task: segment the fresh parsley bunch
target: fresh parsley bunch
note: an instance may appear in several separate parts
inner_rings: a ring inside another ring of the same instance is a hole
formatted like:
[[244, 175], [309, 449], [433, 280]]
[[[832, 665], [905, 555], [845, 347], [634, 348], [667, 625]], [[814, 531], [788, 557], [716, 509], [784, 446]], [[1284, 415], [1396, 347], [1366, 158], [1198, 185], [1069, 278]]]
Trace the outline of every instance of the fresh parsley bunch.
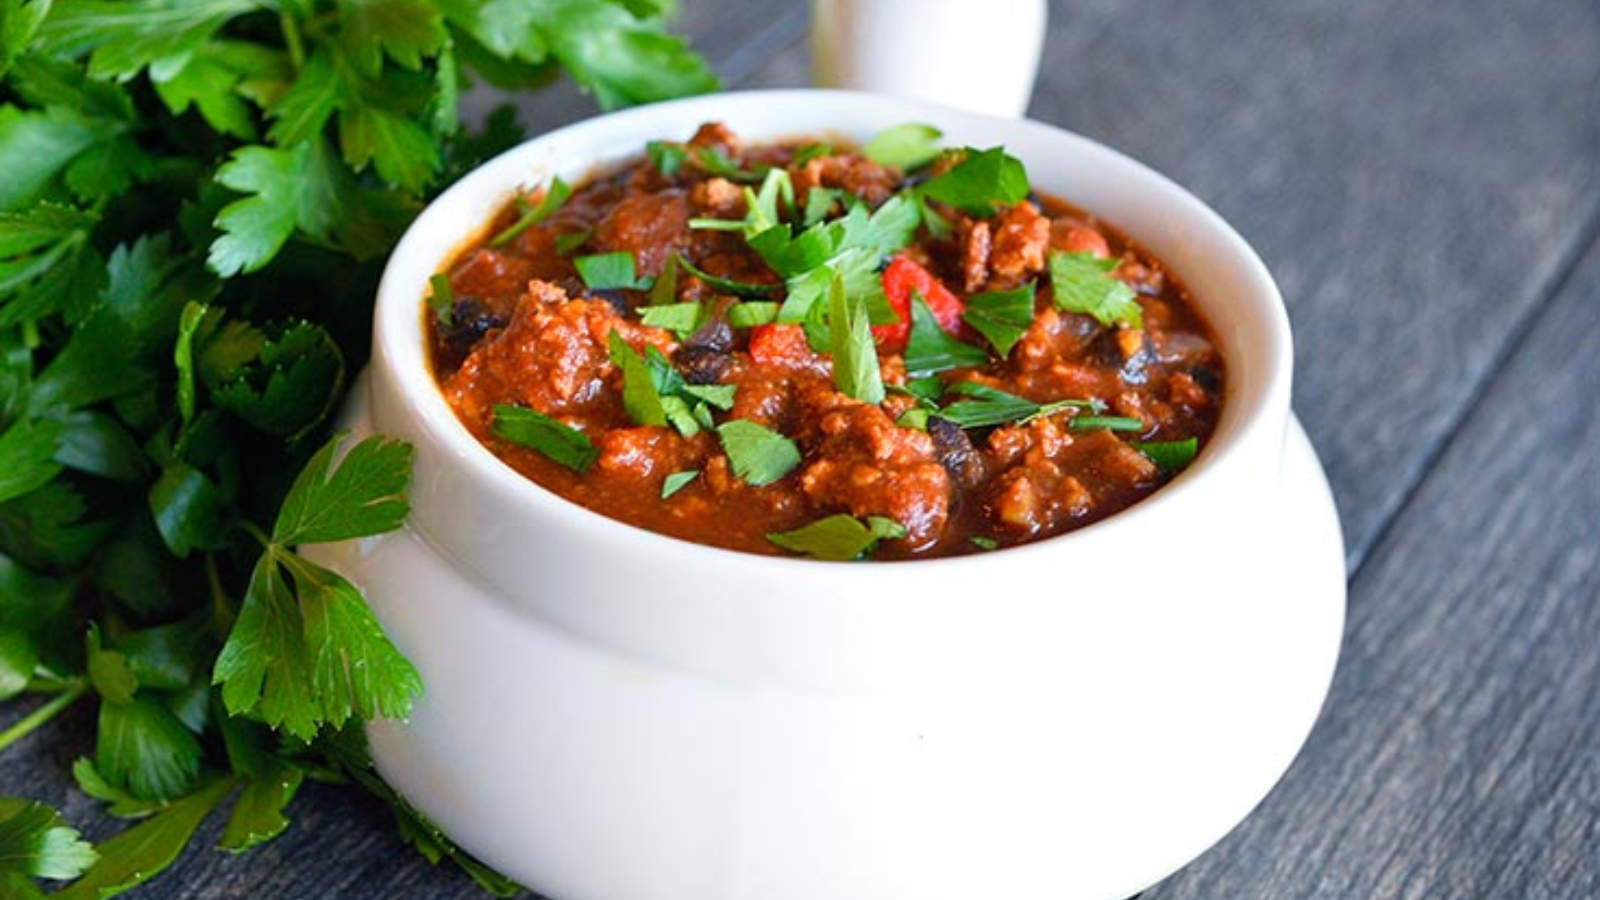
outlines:
[[95, 739], [72, 769], [80, 787], [133, 825], [93, 848], [51, 808], [24, 799], [0, 798], [0, 896], [41, 897], [37, 879], [74, 880], [54, 897], [108, 897], [165, 868], [214, 809], [228, 809], [222, 847], [240, 851], [281, 832], [286, 808], [304, 777], [352, 779], [394, 803], [405, 837], [434, 862], [449, 855], [500, 894], [516, 887], [461, 855], [370, 772], [358, 725], [374, 715], [403, 716], [425, 686], [384, 635], [352, 584], [293, 553], [295, 546], [367, 536], [397, 527], [405, 516], [410, 448], [391, 440], [323, 441], [352, 371], [364, 362], [375, 281], [384, 256], [433, 188], [520, 137], [504, 114], [481, 136], [458, 129], [457, 96], [473, 78], [510, 91], [543, 85], [564, 71], [607, 108], [715, 88], [707, 67], [661, 27], [671, 0], [0, 0], [0, 700], [17, 707], [0, 739], [1, 750], [75, 704], [95, 707]]

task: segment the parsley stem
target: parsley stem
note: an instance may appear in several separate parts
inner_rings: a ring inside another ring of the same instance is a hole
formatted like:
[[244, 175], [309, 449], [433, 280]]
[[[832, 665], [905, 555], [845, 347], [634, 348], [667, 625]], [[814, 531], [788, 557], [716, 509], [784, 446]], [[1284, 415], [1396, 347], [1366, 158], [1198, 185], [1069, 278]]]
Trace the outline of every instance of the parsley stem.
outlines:
[[292, 66], [297, 73], [304, 69], [306, 60], [303, 42], [298, 22], [289, 12], [282, 12], [280, 16], [280, 25]]
[[80, 679], [26, 716], [19, 720], [0, 734], [0, 750], [3, 750], [45, 724], [62, 712], [86, 692], [88, 688], [88, 681]]
[[254, 523], [248, 520], [243, 520], [240, 524], [241, 529], [260, 543], [265, 548], [270, 547], [273, 543], [272, 538], [258, 526]]

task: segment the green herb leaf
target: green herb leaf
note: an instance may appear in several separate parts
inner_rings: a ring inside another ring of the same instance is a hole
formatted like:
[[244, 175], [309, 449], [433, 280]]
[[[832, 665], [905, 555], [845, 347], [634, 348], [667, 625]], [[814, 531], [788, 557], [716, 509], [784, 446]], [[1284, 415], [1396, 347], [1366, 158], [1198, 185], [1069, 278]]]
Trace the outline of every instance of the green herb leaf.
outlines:
[[719, 83], [704, 62], [689, 52], [680, 40], [663, 34], [653, 20], [637, 18], [622, 6], [585, 0], [546, 0], [534, 10], [540, 34], [553, 56], [565, 67], [579, 86], [593, 94], [602, 108], [608, 109], [716, 90]]
[[0, 876], [10, 873], [22, 876], [63, 880], [77, 877], [97, 861], [98, 855], [92, 846], [81, 839], [79, 832], [66, 824], [58, 812], [43, 804], [10, 797], [0, 797]]
[[163, 870], [175, 860], [200, 824], [230, 790], [233, 784], [227, 780], [216, 780], [168, 806], [158, 814], [111, 837], [98, 846], [100, 858], [84, 876], [53, 896], [57, 900], [100, 900], [143, 883]]
[[1031, 325], [1034, 316], [1035, 290], [1033, 283], [1008, 291], [982, 293], [968, 297], [962, 319], [987, 339], [999, 357], [1003, 359]]
[[668, 499], [682, 489], [700, 475], [700, 470], [689, 470], [670, 473], [664, 480], [660, 494], [661, 499]]
[[581, 278], [590, 290], [624, 289], [633, 290], [648, 290], [652, 282], [646, 278], [640, 278], [636, 273], [636, 264], [632, 252], [618, 251], [609, 253], [576, 257], [574, 263]]
[[793, 441], [754, 422], [744, 419], [734, 419], [717, 427], [718, 436], [735, 475], [755, 487], [765, 486], [781, 479], [799, 465], [801, 458], [798, 448]]
[[836, 561], [854, 560], [866, 556], [880, 541], [903, 538], [908, 533], [903, 526], [891, 519], [871, 515], [865, 523], [847, 514], [841, 513], [823, 518], [788, 532], [767, 533], [767, 539], [780, 547], [818, 559]]
[[1133, 290], [1123, 282], [1109, 275], [1121, 263], [1114, 259], [1102, 259], [1089, 252], [1070, 253], [1053, 250], [1049, 256], [1050, 279], [1055, 306], [1065, 311], [1090, 315], [1103, 325], [1142, 328], [1142, 312]]
[[662, 394], [656, 384], [655, 378], [641, 355], [635, 351], [619, 333], [614, 330], [608, 335], [609, 358], [622, 372], [624, 382], [622, 396], [625, 411], [635, 424], [650, 426], [662, 426], [667, 424], [667, 417], [662, 402]]
[[494, 406], [492, 429], [496, 435], [504, 439], [529, 448], [578, 473], [585, 472], [598, 457], [599, 451], [584, 433], [548, 416], [527, 408], [502, 404]]
[[968, 538], [969, 543], [983, 551], [994, 551], [999, 547], [998, 542], [992, 538], [974, 535]]
[[538, 202], [528, 207], [524, 213], [511, 225], [493, 237], [489, 242], [490, 246], [497, 247], [503, 246], [533, 226], [547, 219], [559, 209], [571, 195], [571, 187], [557, 175], [542, 194]]
[[1114, 431], [1139, 432], [1144, 429], [1143, 423], [1140, 419], [1132, 417], [1108, 416], [1090, 416], [1075, 416], [1070, 422], [1071, 429], [1075, 431], [1083, 431], [1097, 429], [1104, 429]]
[[653, 140], [646, 143], [646, 153], [649, 161], [665, 178], [673, 178], [690, 155], [688, 149], [682, 144]]
[[680, 258], [680, 263], [685, 270], [712, 288], [740, 297], [766, 297], [777, 293], [781, 286], [773, 284], [762, 284], [741, 282], [723, 278], [704, 271], [685, 258]]
[[780, 304], [773, 302], [745, 301], [731, 305], [725, 314], [728, 324], [735, 328], [749, 328], [774, 322], [779, 314]]
[[449, 328], [453, 321], [454, 298], [448, 275], [441, 272], [430, 276], [429, 283], [431, 290], [426, 302], [428, 309], [434, 314], [436, 321]]
[[962, 382], [951, 386], [947, 392], [974, 398], [970, 400], [958, 400], [933, 414], [964, 428], [979, 428], [1012, 423], [1024, 424], [1038, 417], [1052, 415], [1066, 409], [1082, 409], [1096, 411], [1102, 408], [1096, 401], [1069, 399], [1040, 404], [995, 388], [973, 382]]
[[921, 185], [917, 190], [919, 195], [941, 202], [973, 216], [986, 217], [993, 215], [999, 208], [1019, 203], [1027, 197], [1029, 185], [1025, 168], [1020, 161], [1006, 154], [1003, 148], [997, 147], [986, 150], [966, 149], [964, 159], [951, 169]]
[[689, 302], [645, 307], [641, 312], [641, 322], [646, 325], [665, 329], [673, 332], [681, 337], [690, 334], [703, 324], [705, 309], [702, 303]]
[[1133, 446], [1153, 462], [1165, 473], [1171, 474], [1185, 469], [1192, 463], [1198, 452], [1198, 439], [1192, 437], [1185, 440], [1157, 442], [1132, 442]]
[[870, 160], [884, 166], [893, 166], [907, 172], [913, 171], [933, 161], [941, 151], [937, 143], [942, 134], [938, 129], [926, 124], [907, 123], [887, 128], [873, 136], [862, 149], [862, 153]]
[[904, 361], [907, 375], [912, 377], [925, 376], [955, 368], [980, 366], [988, 361], [988, 354], [983, 350], [958, 340], [945, 332], [938, 324], [919, 292], [914, 291], [911, 300], [912, 323], [904, 354]]
[[297, 477], [283, 503], [272, 532], [273, 543], [286, 547], [352, 539], [380, 534], [398, 528], [410, 509], [403, 494], [409, 482], [413, 450], [409, 444], [376, 436], [366, 438], [352, 446], [335, 468], [334, 461], [345, 439], [340, 434], [319, 449]]
[[829, 320], [831, 329], [834, 384], [841, 393], [866, 403], [875, 404], [882, 402], [885, 395], [877, 354], [866, 312], [864, 300], [859, 296], [852, 298], [847, 296], [842, 278], [836, 278], [831, 289]]
[[650, 289], [649, 300], [650, 305], [656, 307], [674, 305], [678, 299], [679, 259], [678, 254], [674, 253], [669, 255], [660, 275]]
[[133, 796], [143, 800], [167, 800], [181, 795], [191, 787], [199, 771], [201, 748], [195, 737], [168, 709], [149, 697], [138, 694], [121, 703], [107, 697], [100, 704], [95, 758], [98, 769], [112, 785], [126, 788]]

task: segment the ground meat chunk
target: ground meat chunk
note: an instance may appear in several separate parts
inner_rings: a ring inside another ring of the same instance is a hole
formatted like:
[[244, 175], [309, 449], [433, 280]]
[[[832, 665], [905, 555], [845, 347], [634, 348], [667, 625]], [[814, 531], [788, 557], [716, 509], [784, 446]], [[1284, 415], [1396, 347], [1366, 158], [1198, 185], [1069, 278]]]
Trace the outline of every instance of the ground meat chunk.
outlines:
[[742, 219], [746, 213], [746, 206], [741, 188], [733, 182], [721, 177], [714, 177], [695, 184], [690, 193], [690, 203], [703, 215], [717, 218]]
[[994, 218], [992, 250], [989, 255], [990, 276], [987, 283], [991, 289], [1009, 289], [1044, 269], [1051, 238], [1050, 220], [1040, 214], [1032, 204], [1021, 203], [1004, 210]]
[[791, 173], [796, 197], [803, 201], [814, 187], [842, 189], [863, 199], [872, 207], [880, 206], [894, 193], [899, 180], [894, 171], [856, 154], [842, 154], [812, 159]]
[[694, 469], [704, 457], [706, 448], [703, 441], [683, 438], [670, 428], [642, 426], [630, 428], [615, 428], [602, 433], [596, 442], [599, 453], [594, 465], [601, 471], [640, 479], [663, 478], [672, 472]]
[[1070, 253], [1088, 252], [1102, 259], [1110, 256], [1110, 249], [1105, 237], [1086, 222], [1075, 217], [1063, 216], [1050, 221], [1049, 249]]
[[675, 253], [684, 254], [694, 239], [688, 224], [691, 212], [687, 195], [683, 190], [671, 189], [651, 194], [632, 194], [625, 196], [596, 223], [592, 241], [607, 252], [626, 251], [634, 255], [637, 272], [643, 276], [655, 277], [660, 274], [669, 256]]
[[[498, 394], [546, 414], [562, 414], [582, 407], [601, 393], [605, 378], [615, 369], [609, 359], [608, 336], [614, 329], [636, 347], [651, 342], [667, 353], [673, 346], [670, 333], [625, 320], [604, 300], [570, 299], [560, 287], [534, 280], [505, 328], [480, 344], [446, 385], [446, 392], [459, 409], [470, 406], [473, 398], [483, 393], [463, 389], [475, 380], [498, 384]], [[475, 412], [487, 423], [487, 410], [479, 409]]]
[[531, 260], [489, 248], [481, 248], [469, 254], [456, 264], [450, 273], [450, 285], [455, 296], [478, 298], [489, 313], [503, 318], [509, 317], [515, 305], [513, 298], [523, 293], [530, 279], [535, 278], [536, 264]]
[[950, 482], [946, 470], [936, 461], [932, 439], [925, 432], [899, 427], [878, 407], [854, 401], [835, 393], [813, 390], [804, 393], [805, 419], [816, 423], [815, 447], [810, 454], [814, 461], [803, 470], [800, 486], [810, 500], [822, 507], [840, 509], [858, 517], [877, 515], [893, 519], [908, 530], [904, 542], [914, 548], [935, 542], [949, 517]]
[[961, 252], [960, 263], [964, 291], [970, 294], [979, 291], [987, 280], [992, 249], [992, 233], [989, 223], [983, 220], [972, 219], [965, 222], [960, 232]]

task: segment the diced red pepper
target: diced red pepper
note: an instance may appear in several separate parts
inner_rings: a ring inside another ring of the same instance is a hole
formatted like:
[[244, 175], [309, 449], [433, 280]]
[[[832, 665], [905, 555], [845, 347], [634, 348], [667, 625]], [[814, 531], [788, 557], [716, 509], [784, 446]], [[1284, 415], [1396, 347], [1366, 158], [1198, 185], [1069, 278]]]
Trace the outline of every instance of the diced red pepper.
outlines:
[[751, 327], [747, 351], [754, 362], [761, 365], [775, 365], [789, 367], [808, 365], [816, 358], [811, 350], [801, 325], [770, 323]]
[[964, 306], [963, 301], [948, 289], [930, 272], [908, 257], [895, 256], [881, 275], [883, 289], [889, 306], [899, 318], [899, 322], [871, 327], [871, 331], [878, 346], [886, 352], [899, 352], [905, 348], [911, 327], [911, 298], [914, 292], [921, 295], [938, 325], [947, 333], [955, 334], [961, 329], [961, 316]]

